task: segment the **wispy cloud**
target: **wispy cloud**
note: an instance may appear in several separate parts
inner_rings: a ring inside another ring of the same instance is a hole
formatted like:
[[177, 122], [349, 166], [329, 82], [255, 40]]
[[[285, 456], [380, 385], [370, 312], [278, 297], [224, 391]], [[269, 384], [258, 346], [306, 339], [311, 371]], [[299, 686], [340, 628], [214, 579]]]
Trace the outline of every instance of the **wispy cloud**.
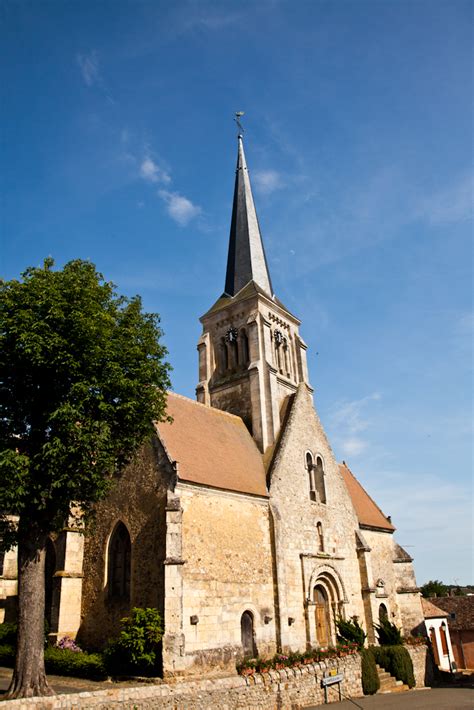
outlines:
[[198, 206], [193, 204], [192, 201], [176, 192], [172, 192], [165, 190], [159, 190], [158, 193], [159, 197], [166, 203], [168, 215], [181, 226], [185, 226], [194, 218], [201, 214], [202, 209]]
[[458, 182], [421, 199], [415, 211], [415, 216], [424, 219], [433, 225], [440, 226], [452, 223], [469, 220], [472, 216], [474, 195], [474, 175], [463, 176]]
[[223, 12], [221, 13], [215, 13], [202, 15], [195, 19], [195, 23], [213, 31], [221, 30], [229, 26], [234, 25], [242, 20], [244, 14], [240, 13], [229, 13]]
[[[449, 557], [448, 575], [454, 574], [451, 570], [465, 570], [465, 576], [459, 581], [467, 584], [472, 571], [465, 562], [471, 555], [469, 536], [465, 532], [472, 528], [472, 492], [469, 487], [455, 481], [448, 481], [444, 478], [427, 472], [422, 472], [414, 476], [406, 471], [390, 471], [379, 469], [370, 476], [364, 479], [363, 483], [384, 511], [391, 515], [399, 531], [397, 536], [401, 544], [415, 557], [418, 584], [423, 583], [435, 575], [435, 570], [439, 568], [440, 554]], [[436, 522], [442, 519], [449, 521], [449, 525], [441, 526]], [[409, 506], [406, 496], [399, 493], [404, 490], [409, 492]], [[448, 576], [444, 582], [455, 582], [454, 577]]]
[[140, 166], [140, 176], [147, 181], [154, 183], [161, 183], [168, 184], [172, 181], [170, 175], [155, 162], [151, 157], [147, 156], [143, 160]]
[[254, 185], [259, 192], [265, 194], [270, 194], [283, 187], [283, 181], [279, 172], [270, 169], [268, 170], [258, 170], [254, 172], [252, 176]]
[[367, 412], [370, 403], [381, 399], [380, 393], [375, 392], [360, 399], [351, 401], [343, 401], [336, 404], [330, 413], [330, 418], [332, 426], [335, 431], [335, 436], [343, 455], [356, 457], [366, 450], [368, 443], [366, 439], [360, 435], [362, 432], [366, 431], [370, 424], [370, 419]]
[[99, 67], [99, 62], [97, 53], [95, 50], [91, 50], [88, 54], [82, 54], [78, 53], [76, 56], [76, 60], [81, 72], [85, 84], [90, 87], [101, 82], [101, 77]]

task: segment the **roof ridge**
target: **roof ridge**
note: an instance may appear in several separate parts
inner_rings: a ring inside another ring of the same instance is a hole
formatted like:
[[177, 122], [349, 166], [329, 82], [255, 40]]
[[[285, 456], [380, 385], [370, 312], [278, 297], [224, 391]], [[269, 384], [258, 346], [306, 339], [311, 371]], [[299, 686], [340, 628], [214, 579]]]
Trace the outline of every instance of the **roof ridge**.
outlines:
[[240, 416], [211, 406], [197, 401], [186, 396], [175, 392], [168, 391], [166, 396], [171, 396], [188, 402], [199, 407], [201, 407], [211, 412], [216, 414], [223, 415], [239, 420], [243, 425], [244, 423]]
[[380, 513], [391, 527], [394, 531], [396, 529], [391, 520], [382, 510], [380, 507], [368, 492], [343, 459], [342, 464], [338, 463], [339, 467], [344, 466], [356, 482], [364, 492]]

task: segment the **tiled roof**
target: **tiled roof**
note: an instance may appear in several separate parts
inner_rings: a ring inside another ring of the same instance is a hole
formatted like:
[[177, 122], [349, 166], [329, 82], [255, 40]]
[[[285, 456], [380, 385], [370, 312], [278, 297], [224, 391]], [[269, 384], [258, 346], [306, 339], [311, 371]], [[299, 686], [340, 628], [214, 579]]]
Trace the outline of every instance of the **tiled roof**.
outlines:
[[392, 524], [362, 486], [345, 463], [344, 461], [339, 467], [342, 476], [346, 485], [356, 513], [360, 525], [392, 532], [396, 529]]
[[241, 418], [214, 408], [209, 407], [177, 394], [168, 393], [167, 412], [173, 419], [173, 423], [161, 422], [157, 424], [158, 433], [171, 459], [178, 462], [178, 478], [182, 480], [208, 486], [262, 496], [267, 496], [265, 472], [261, 454]]
[[427, 599], [421, 598], [422, 607], [424, 619], [439, 618], [444, 618], [450, 616], [446, 612], [441, 609]]
[[465, 630], [474, 630], [474, 594], [467, 596], [437, 597], [430, 598], [430, 601], [443, 610], [448, 614], [448, 621], [450, 629], [462, 631]]

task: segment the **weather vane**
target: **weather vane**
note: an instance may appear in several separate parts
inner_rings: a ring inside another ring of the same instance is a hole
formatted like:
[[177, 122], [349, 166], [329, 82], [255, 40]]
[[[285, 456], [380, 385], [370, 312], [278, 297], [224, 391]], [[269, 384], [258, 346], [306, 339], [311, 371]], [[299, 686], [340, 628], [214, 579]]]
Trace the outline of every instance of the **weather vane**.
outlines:
[[244, 133], [244, 129], [242, 125], [241, 124], [240, 120], [244, 114], [243, 110], [242, 111], [236, 112], [235, 115], [234, 121], [235, 121], [239, 129], [240, 133]]

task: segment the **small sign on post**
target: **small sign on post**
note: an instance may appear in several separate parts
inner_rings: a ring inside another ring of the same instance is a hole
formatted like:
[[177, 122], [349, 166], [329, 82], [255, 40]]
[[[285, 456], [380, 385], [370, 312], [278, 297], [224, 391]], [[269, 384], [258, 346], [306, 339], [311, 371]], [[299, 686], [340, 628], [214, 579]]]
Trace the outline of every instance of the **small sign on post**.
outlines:
[[342, 701], [341, 684], [344, 679], [344, 673], [338, 673], [334, 670], [328, 674], [323, 677], [321, 681], [321, 685], [324, 689], [325, 704], [329, 703], [328, 702], [328, 698], [327, 687], [333, 685], [338, 684], [339, 701]]

